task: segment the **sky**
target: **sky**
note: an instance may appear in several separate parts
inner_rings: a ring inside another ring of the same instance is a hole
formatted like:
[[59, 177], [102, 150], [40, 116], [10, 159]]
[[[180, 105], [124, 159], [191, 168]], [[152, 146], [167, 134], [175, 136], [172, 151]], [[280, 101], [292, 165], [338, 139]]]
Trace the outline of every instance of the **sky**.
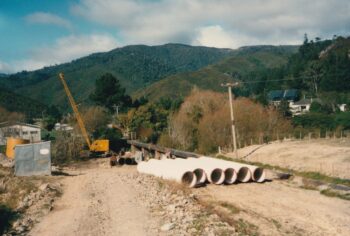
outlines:
[[24, 70], [29, 71], [52, 65], [63, 63], [96, 52], [102, 52], [127, 45], [134, 44], [159, 45], [167, 43], [179, 43], [224, 48], [235, 48], [251, 45], [276, 45], [301, 44], [307, 32], [309, 39], [317, 37], [324, 39], [331, 38], [335, 35], [350, 36], [350, 0], [195, 0], [0, 0], [0, 73], [12, 73]]

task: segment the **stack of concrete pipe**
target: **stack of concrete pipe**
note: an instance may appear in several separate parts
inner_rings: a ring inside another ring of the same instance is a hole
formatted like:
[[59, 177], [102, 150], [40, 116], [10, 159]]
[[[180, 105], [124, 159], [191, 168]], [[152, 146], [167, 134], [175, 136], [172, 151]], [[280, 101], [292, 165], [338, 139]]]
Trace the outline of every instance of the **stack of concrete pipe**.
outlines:
[[152, 159], [146, 162], [143, 161], [139, 163], [137, 168], [140, 173], [150, 174], [159, 177], [179, 182], [191, 187], [202, 185], [207, 181], [213, 184], [232, 184], [237, 182], [241, 182], [243, 183], [251, 181], [260, 182], [264, 182], [265, 178], [265, 171], [260, 167], [227, 161], [203, 156], [198, 158], [176, 159], [166, 159], [158, 160]]
[[135, 165], [137, 164], [134, 158], [128, 157], [117, 157], [115, 163], [116, 161], [116, 165]]
[[[137, 168], [139, 172], [152, 175], [166, 179], [173, 180], [184, 184], [190, 187], [194, 187], [199, 184], [199, 180], [191, 167], [183, 165], [178, 165], [178, 163], [172, 160], [158, 160], [152, 159], [147, 162], [139, 162]], [[205, 176], [204, 171], [201, 176]]]

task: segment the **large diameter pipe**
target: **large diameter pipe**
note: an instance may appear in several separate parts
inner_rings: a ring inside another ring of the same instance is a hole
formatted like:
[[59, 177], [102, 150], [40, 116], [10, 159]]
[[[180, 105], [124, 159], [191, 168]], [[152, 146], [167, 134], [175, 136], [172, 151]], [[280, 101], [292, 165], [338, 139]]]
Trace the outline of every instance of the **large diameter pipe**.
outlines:
[[178, 159], [171, 159], [165, 158], [161, 160], [167, 167], [165, 167], [169, 169], [178, 168], [178, 170], [186, 171], [190, 171], [193, 172], [194, 175], [196, 175], [197, 182], [196, 185], [202, 185], [206, 182], [206, 178], [205, 171], [202, 169], [196, 166], [192, 165], [185, 160], [186, 159], [182, 159], [176, 158]]
[[[223, 163], [219, 162], [212, 162], [210, 159], [209, 162], [210, 163], [214, 166], [216, 166], [222, 169], [225, 177], [224, 182], [226, 184], [232, 184], [236, 182], [237, 180], [237, 171], [232, 167]], [[203, 161], [207, 161], [208, 160], [202, 159], [199, 160]]]
[[150, 150], [157, 151], [163, 153], [165, 153], [170, 152], [171, 154], [172, 155], [183, 158], [194, 157], [199, 157], [199, 155], [195, 153], [179, 150], [168, 148], [161, 147], [153, 144], [148, 144], [136, 141], [130, 140], [129, 139], [128, 144], [135, 146], [139, 148], [144, 148]]
[[135, 159], [131, 157], [126, 157], [125, 160], [125, 164], [129, 165], [133, 165], [136, 164]]
[[265, 170], [263, 168], [256, 166], [246, 164], [242, 164], [238, 163], [236, 164], [243, 166], [241, 167], [245, 167], [249, 168], [249, 169], [252, 174], [252, 180], [259, 183], [264, 182], [266, 179]]
[[227, 165], [232, 165], [236, 166], [242, 170], [241, 173], [238, 173], [238, 180], [239, 178], [241, 182], [245, 182], [246, 179], [244, 172], [246, 172], [246, 168], [248, 168], [251, 175], [251, 179], [256, 182], [264, 182], [266, 178], [265, 176], [265, 172], [263, 168], [257, 166], [245, 164], [234, 162], [222, 160], [217, 159], [208, 157], [203, 157], [209, 159], [216, 161], [218, 161]]
[[147, 162], [140, 162], [137, 167], [138, 171], [141, 173], [149, 174], [166, 179], [175, 181], [184, 184], [189, 187], [195, 187], [197, 184], [197, 178], [195, 174], [191, 171], [182, 167], [177, 165], [171, 166], [169, 162], [166, 162], [152, 159]]
[[204, 170], [206, 174], [206, 179], [207, 177], [208, 182], [219, 185], [220, 184], [222, 184], [225, 180], [225, 174], [222, 168], [221, 168], [217, 166], [211, 164], [213, 163], [210, 163], [204, 160], [200, 160], [196, 158], [189, 158], [185, 160], [188, 163], [192, 163], [192, 165], [196, 166]]
[[119, 166], [120, 165], [124, 165], [125, 163], [125, 158], [119, 158], [118, 161]]
[[212, 164], [213, 165], [217, 165], [223, 167], [229, 168], [233, 168], [235, 170], [237, 177], [237, 181], [245, 183], [251, 180], [252, 176], [250, 169], [246, 166], [239, 165], [238, 163], [222, 160], [204, 156], [201, 157], [197, 159], [200, 160], [202, 160]]
[[234, 168], [229, 167], [225, 168], [225, 166], [223, 169], [225, 177], [224, 183], [227, 184], [232, 184], [236, 182], [237, 180], [237, 174]]
[[188, 167], [196, 175], [197, 179], [197, 185], [202, 185], [206, 182], [207, 178], [204, 169], [201, 168], [194, 163], [192, 162], [190, 162], [186, 159], [182, 159], [176, 158], [178, 159], [173, 159], [172, 161], [174, 164], [181, 165]]

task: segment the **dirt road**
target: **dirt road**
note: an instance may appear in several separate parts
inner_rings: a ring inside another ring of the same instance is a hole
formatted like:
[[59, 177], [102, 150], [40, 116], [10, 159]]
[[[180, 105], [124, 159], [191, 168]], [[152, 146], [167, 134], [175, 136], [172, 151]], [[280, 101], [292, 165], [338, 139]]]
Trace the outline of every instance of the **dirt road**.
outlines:
[[345, 200], [323, 196], [317, 191], [302, 189], [292, 185], [292, 183], [283, 181], [274, 181], [261, 184], [255, 183], [226, 186], [219, 186], [209, 185], [205, 188], [195, 189], [195, 193], [202, 198], [210, 200], [231, 203], [239, 208], [239, 213], [234, 216], [235, 220], [243, 219], [257, 227], [256, 231], [262, 235], [350, 235], [350, 202]]
[[[41, 222], [36, 225], [29, 235], [38, 236], [45, 235], [241, 235], [246, 231], [239, 228], [249, 228], [250, 232], [256, 232], [260, 235], [350, 235], [350, 202], [336, 198], [332, 198], [322, 195], [317, 191], [309, 190], [298, 187], [291, 181], [276, 181], [259, 184], [255, 183], [239, 184], [228, 186], [220, 186], [208, 185], [200, 188], [188, 190], [193, 197], [189, 198], [178, 194], [179, 190], [175, 188], [176, 193], [162, 190], [170, 183], [164, 182], [157, 182], [157, 178], [138, 174], [134, 166], [128, 166], [111, 168], [104, 164], [67, 172], [73, 175], [63, 177], [64, 194], [54, 205], [54, 210], [47, 215]], [[236, 234], [228, 233], [231, 228], [221, 216], [215, 213], [215, 203], [218, 207], [223, 206], [230, 211], [231, 216], [235, 221]], [[214, 204], [214, 213], [202, 206], [194, 199], [199, 199], [203, 202], [210, 202]], [[222, 225], [226, 225], [221, 234], [216, 230], [209, 233], [212, 228], [222, 229]], [[202, 216], [207, 217], [204, 222]], [[239, 210], [231, 210], [235, 207]], [[164, 224], [166, 229], [162, 230]]]
[[66, 177], [63, 182], [64, 186], [64, 193], [61, 199], [56, 203], [53, 211], [31, 231], [30, 235], [36, 236], [57, 235], [158, 235], [159, 222], [155, 218], [150, 216], [147, 208], [133, 199], [138, 198], [135, 190], [116, 177], [115, 172], [120, 171], [128, 172], [128, 168], [113, 169], [100, 167], [101, 168], [91, 168], [78, 171], [71, 171], [70, 174], [75, 175]]

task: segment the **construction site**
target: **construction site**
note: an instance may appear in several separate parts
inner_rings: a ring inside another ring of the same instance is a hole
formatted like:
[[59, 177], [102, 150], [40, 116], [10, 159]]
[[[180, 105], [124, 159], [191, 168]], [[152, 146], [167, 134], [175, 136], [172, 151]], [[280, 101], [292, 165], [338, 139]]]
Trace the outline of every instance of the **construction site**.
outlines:
[[350, 1], [264, 0], [241, 1], [237, 0], [65, 0], [53, 1], [31, 0], [0, 0], [0, 236], [261, 236], [350, 236]]
[[[2, 209], [2, 226], [3, 235], [158, 235], [349, 235], [350, 231], [350, 174], [350, 139], [346, 137], [311, 140], [283, 140], [256, 145], [252, 145], [238, 149], [235, 142], [235, 126], [232, 127], [234, 152], [226, 152], [219, 148], [219, 152], [211, 156], [141, 142], [130, 138], [126, 140], [128, 149], [117, 153], [109, 150], [109, 139], [91, 140], [78, 108], [66, 82], [63, 74], [58, 74], [73, 111], [89, 157], [83, 161], [54, 166], [51, 162], [51, 142], [36, 141], [37, 127], [24, 124], [6, 124], [13, 126], [1, 129], [4, 134], [12, 132], [6, 141], [6, 153], [1, 155], [1, 200], [10, 204], [15, 211], [6, 208]], [[30, 139], [18, 138], [24, 134], [32, 134]]]

